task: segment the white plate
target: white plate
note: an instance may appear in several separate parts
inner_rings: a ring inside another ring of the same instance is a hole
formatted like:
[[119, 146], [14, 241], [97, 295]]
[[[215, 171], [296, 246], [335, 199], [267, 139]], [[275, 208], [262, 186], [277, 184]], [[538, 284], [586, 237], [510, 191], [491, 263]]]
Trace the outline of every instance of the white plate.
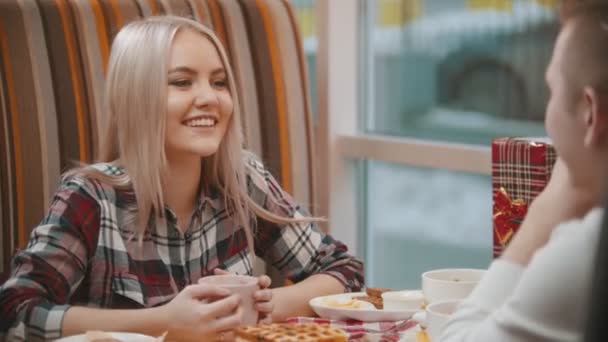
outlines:
[[[114, 338], [118, 339], [123, 342], [154, 342], [158, 340], [151, 336], [144, 335], [140, 334], [131, 333], [111, 332], [104, 332], [110, 335]], [[79, 334], [81, 335], [76, 335], [63, 338], [54, 341], [56, 342], [87, 342], [89, 341], [85, 338], [85, 334]]]
[[356, 296], [366, 296], [366, 292], [358, 292], [356, 293], [346, 293], [327, 296], [317, 297], [310, 300], [309, 304], [316, 314], [323, 318], [337, 320], [352, 319], [367, 322], [390, 321], [405, 320], [411, 318], [418, 310], [395, 310], [365, 309], [340, 308], [328, 306], [324, 304], [328, 299], [340, 301], [344, 301]]

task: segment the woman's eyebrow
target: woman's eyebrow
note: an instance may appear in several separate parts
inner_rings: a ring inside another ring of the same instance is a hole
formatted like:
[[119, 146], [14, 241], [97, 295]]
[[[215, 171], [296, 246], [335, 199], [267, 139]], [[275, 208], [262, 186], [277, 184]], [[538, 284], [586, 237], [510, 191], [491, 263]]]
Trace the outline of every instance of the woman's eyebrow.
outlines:
[[225, 68], [221, 67], [214, 69], [211, 73], [211, 75], [224, 74], [226, 73]]
[[197, 73], [194, 69], [184, 66], [178, 66], [180, 67], [176, 67], [169, 70], [169, 73], [183, 72], [191, 74], [195, 74]]

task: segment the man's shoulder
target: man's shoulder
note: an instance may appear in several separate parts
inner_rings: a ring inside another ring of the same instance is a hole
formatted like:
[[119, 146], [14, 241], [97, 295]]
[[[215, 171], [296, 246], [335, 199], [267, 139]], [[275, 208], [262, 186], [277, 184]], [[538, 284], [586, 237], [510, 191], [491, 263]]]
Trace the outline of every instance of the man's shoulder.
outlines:
[[551, 240], [554, 244], [558, 242], [567, 244], [572, 243], [586, 243], [586, 241], [591, 240], [595, 241], [599, 234], [601, 225], [604, 215], [605, 209], [601, 207], [595, 207], [587, 213], [584, 217], [565, 222], [556, 227], [551, 236]]
[[[530, 301], [530, 305], [537, 305], [532, 309], [534, 313], [559, 312], [558, 316], [554, 314], [541, 319], [557, 326], [574, 328], [582, 322], [579, 313], [587, 310], [588, 294], [595, 265], [595, 256], [597, 252], [599, 235], [604, 212], [601, 208], [590, 210], [583, 218], [566, 222], [556, 228], [548, 243], [536, 253], [525, 271], [526, 275], [520, 282], [521, 292], [531, 292], [524, 296]], [[561, 308], [569, 308], [560, 312]]]
[[[600, 208], [595, 208], [590, 211], [582, 218], [565, 222], [556, 228], [547, 244], [536, 253], [531, 263], [536, 265], [536, 270], [548, 278], [555, 277], [558, 279], [578, 279], [582, 277], [588, 276], [592, 269], [598, 245], [598, 240], [604, 213], [604, 209]], [[568, 269], [568, 273], [563, 271]]]

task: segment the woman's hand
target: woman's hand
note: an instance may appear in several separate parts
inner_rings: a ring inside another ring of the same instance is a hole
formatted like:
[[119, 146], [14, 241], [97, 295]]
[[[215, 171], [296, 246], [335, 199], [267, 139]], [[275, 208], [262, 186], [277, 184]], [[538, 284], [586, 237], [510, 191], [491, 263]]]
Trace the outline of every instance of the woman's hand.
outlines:
[[213, 340], [219, 335], [226, 331], [232, 330], [241, 324], [241, 312], [237, 309], [241, 298], [237, 295], [230, 295], [230, 291], [214, 286], [197, 284], [188, 286], [183, 290], [172, 300], [161, 308], [168, 322], [168, 339], [183, 341], [202, 341]]
[[[271, 283], [271, 279], [267, 275], [263, 275], [258, 278], [258, 284], [261, 289], [254, 293], [254, 299], [256, 302], [256, 309], [259, 313], [258, 321], [261, 323], [272, 323], [272, 313], [274, 308], [273, 297], [273, 291], [268, 288]], [[214, 272], [217, 275], [231, 274], [225, 270], [219, 269], [215, 269]]]

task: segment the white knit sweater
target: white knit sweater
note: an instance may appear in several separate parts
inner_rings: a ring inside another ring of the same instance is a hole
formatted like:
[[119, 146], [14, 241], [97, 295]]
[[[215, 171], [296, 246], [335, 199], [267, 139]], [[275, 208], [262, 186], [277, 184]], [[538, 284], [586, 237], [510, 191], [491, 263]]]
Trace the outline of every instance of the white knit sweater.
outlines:
[[554, 230], [549, 241], [543, 248], [539, 249], [526, 267], [501, 259], [494, 261], [483, 279], [470, 296], [463, 303], [444, 328], [439, 341], [491, 341], [495, 342], [540, 341], [578, 341], [582, 339], [591, 285], [591, 279], [603, 213], [603, 209], [595, 208], [582, 219], [563, 223]]

